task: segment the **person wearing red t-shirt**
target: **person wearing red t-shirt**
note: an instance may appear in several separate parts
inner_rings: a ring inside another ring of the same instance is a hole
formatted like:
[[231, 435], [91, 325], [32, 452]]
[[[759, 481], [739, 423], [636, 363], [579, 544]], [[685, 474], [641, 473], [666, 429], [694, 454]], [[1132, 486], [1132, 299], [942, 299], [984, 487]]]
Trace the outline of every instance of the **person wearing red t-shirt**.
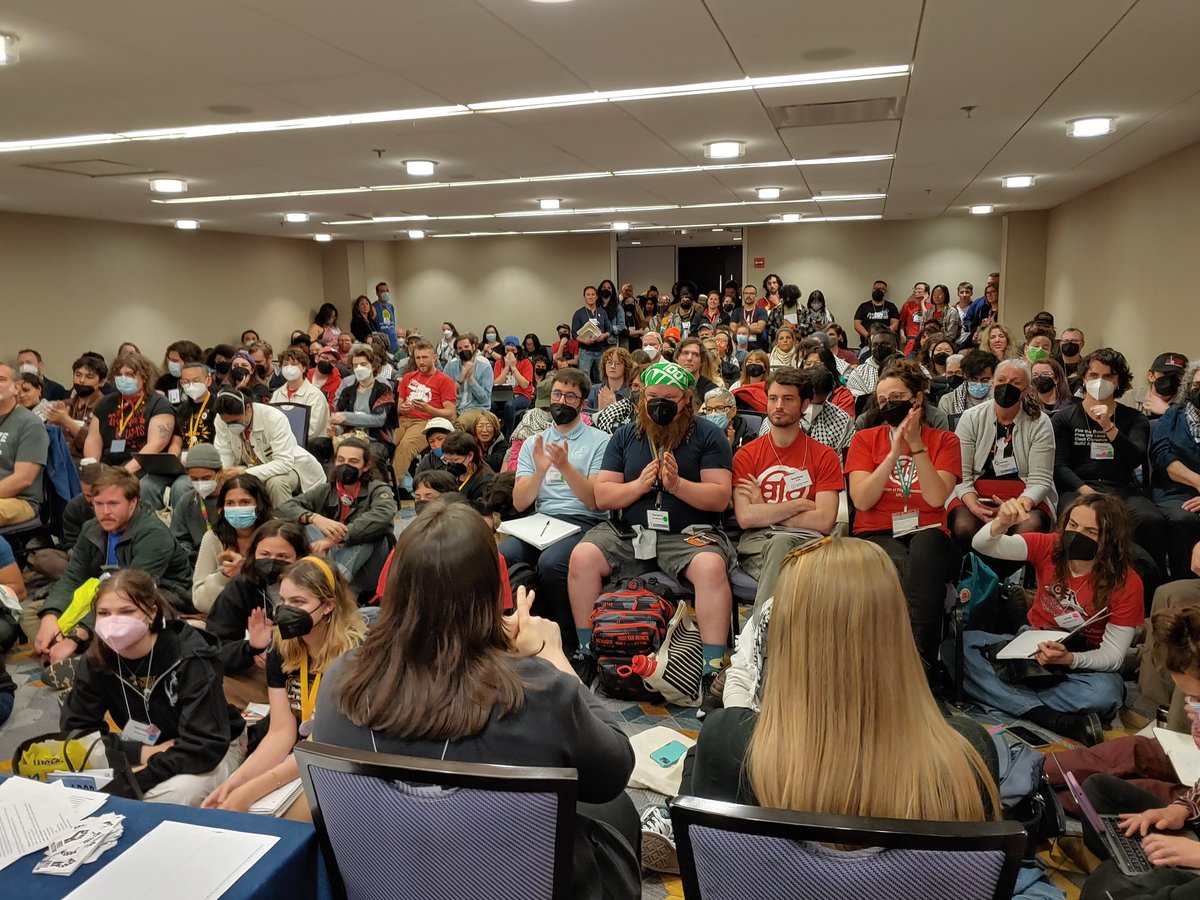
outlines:
[[989, 645], [1007, 643], [1013, 636], [969, 631], [964, 640], [967, 694], [988, 706], [1025, 719], [1054, 732], [1090, 745], [1103, 741], [1102, 723], [1116, 717], [1125, 696], [1121, 669], [1137, 627], [1145, 621], [1142, 583], [1132, 566], [1131, 521], [1126, 507], [1114, 494], [1094, 493], [1079, 496], [1060, 516], [1055, 534], [1028, 533], [1006, 534], [1028, 516], [1033, 505], [1025, 496], [1005, 501], [988, 527], [977, 532], [972, 547], [979, 554], [1031, 564], [1036, 574], [1037, 590], [1027, 617], [1031, 628], [1080, 633], [1066, 639], [1039, 641], [1035, 661], [1059, 677], [1050, 686], [1002, 681], [984, 652]]
[[399, 417], [395, 434], [395, 452], [393, 467], [398, 484], [402, 483], [412, 462], [426, 446], [424, 427], [431, 418], [442, 417], [453, 420], [456, 415], [456, 386], [454, 380], [437, 369], [435, 352], [431, 344], [421, 340], [413, 347], [413, 358], [417, 369], [404, 375], [396, 392]]
[[958, 438], [952, 433], [931, 427], [923, 422], [924, 397], [930, 381], [915, 361], [895, 358], [884, 366], [875, 389], [878, 410], [871, 414], [883, 422], [856, 432], [847, 453], [846, 466], [850, 495], [856, 510], [852, 533], [880, 545], [897, 566], [909, 605], [914, 635], [928, 672], [936, 668], [947, 585], [958, 578], [962, 555], [945, 528], [945, 504], [961, 475], [961, 453]]
[[741, 568], [759, 581], [754, 610], [772, 595], [785, 554], [803, 542], [829, 534], [835, 525], [844, 481], [837, 453], [805, 434], [799, 426], [805, 410], [811, 402], [815, 391], [807, 373], [794, 367], [772, 371], [766, 382], [769, 432], [743, 446], [733, 457], [734, 509], [738, 523], [744, 531], [737, 550]]
[[493, 403], [492, 412], [500, 416], [505, 437], [509, 437], [515, 428], [518, 420], [533, 403], [534, 375], [532, 362], [528, 358], [517, 336], [509, 336], [504, 339], [503, 347], [504, 357], [494, 363], [494, 385], [512, 386], [514, 397], [501, 407]]
[[914, 286], [911, 296], [903, 305], [900, 310], [900, 332], [905, 344], [902, 351], [907, 355], [912, 355], [923, 325], [933, 313], [933, 307], [929, 297], [929, 285], [924, 282], [917, 282]]

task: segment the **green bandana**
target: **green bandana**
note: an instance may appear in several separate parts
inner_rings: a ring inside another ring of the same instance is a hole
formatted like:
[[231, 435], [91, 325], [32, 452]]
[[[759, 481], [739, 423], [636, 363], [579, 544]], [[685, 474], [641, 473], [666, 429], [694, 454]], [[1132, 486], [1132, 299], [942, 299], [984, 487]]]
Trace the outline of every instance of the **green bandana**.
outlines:
[[647, 386], [658, 385], [667, 385], [686, 391], [693, 389], [697, 379], [688, 371], [676, 363], [668, 361], [660, 361], [646, 368], [642, 373], [640, 377], [642, 384]]

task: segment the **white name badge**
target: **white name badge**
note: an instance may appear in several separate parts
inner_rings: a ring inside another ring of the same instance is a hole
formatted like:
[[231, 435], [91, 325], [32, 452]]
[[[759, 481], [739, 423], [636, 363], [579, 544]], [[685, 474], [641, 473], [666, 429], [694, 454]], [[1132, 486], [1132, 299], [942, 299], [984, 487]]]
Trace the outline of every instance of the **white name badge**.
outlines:
[[681, 321], [681, 331], [682, 335], [686, 337], [689, 334], [691, 325], [690, 321]]
[[808, 488], [812, 486], [812, 482], [810, 474], [807, 469], [802, 469], [789, 473], [785, 478], [784, 482], [786, 493], [790, 493]]
[[669, 513], [664, 510], [648, 510], [647, 515], [648, 527], [656, 531], [662, 531], [666, 532], [670, 530], [669, 519]]
[[656, 546], [657, 536], [656, 532], [646, 529], [638, 528], [633, 543], [635, 559], [640, 560], [647, 560], [656, 558]]
[[181, 402], [181, 393], [179, 389], [168, 390], [168, 401], [175, 406]]
[[545, 477], [545, 483], [550, 484], [560, 484], [565, 482], [565, 479], [562, 473], [555, 467], [551, 466], [548, 470]]
[[1054, 617], [1056, 624], [1061, 628], [1072, 630], [1083, 625], [1086, 620], [1080, 612], [1075, 610], [1069, 610]]
[[1004, 476], [1017, 474], [1018, 469], [1015, 457], [1004, 457], [998, 453], [993, 459], [993, 470], [996, 476]]
[[1115, 452], [1111, 443], [1105, 442], [1091, 442], [1090, 456], [1092, 460], [1111, 460], [1115, 458]]
[[110, 444], [110, 451], [113, 453], [123, 453], [126, 448], [126, 439], [113, 439]]
[[147, 745], [154, 745], [161, 736], [161, 731], [157, 726], [130, 719], [122, 730], [121, 735], [123, 740], [132, 741]]
[[919, 527], [919, 511], [910, 511], [906, 512], [893, 514], [892, 519], [892, 529], [894, 537], [901, 537], [916, 531]]

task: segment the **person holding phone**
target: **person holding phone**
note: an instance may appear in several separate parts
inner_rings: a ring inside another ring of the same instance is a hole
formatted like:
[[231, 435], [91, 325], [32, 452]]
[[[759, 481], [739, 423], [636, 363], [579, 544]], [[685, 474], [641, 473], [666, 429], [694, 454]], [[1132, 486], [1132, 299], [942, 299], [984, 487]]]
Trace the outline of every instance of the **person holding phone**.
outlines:
[[[1090, 746], [1103, 740], [1102, 724], [1116, 716], [1125, 696], [1121, 668], [1137, 627], [1145, 621], [1141, 580], [1132, 567], [1131, 523], [1128, 512], [1119, 499], [1104, 493], [1081, 494], [1063, 513], [1053, 534], [1033, 532], [1007, 533], [1029, 519], [1031, 505], [1027, 497], [1005, 500], [987, 527], [975, 534], [973, 550], [989, 557], [1032, 565], [1038, 586], [1027, 617], [1030, 628], [1079, 632], [1078, 640], [1087, 649], [1074, 651], [1061, 641], [1041, 641], [1034, 660], [1049, 671], [1014, 682], [1002, 680], [989, 657], [992, 648], [1008, 643], [1013, 636], [969, 630], [964, 637], [966, 694], [988, 706], [1019, 717]], [[951, 640], [943, 648], [942, 660], [951, 661], [956, 657]]]

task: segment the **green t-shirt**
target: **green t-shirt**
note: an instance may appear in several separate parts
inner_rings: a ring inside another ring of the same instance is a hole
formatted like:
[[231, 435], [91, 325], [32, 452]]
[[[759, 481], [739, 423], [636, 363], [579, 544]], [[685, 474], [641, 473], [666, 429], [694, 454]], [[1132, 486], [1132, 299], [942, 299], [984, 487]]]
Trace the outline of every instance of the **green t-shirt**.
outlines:
[[18, 405], [7, 415], [0, 415], [0, 480], [13, 475], [17, 463], [24, 462], [33, 463], [41, 467], [34, 481], [17, 496], [31, 504], [36, 512], [43, 498], [43, 476], [48, 454], [49, 438], [46, 427], [34, 412]]

